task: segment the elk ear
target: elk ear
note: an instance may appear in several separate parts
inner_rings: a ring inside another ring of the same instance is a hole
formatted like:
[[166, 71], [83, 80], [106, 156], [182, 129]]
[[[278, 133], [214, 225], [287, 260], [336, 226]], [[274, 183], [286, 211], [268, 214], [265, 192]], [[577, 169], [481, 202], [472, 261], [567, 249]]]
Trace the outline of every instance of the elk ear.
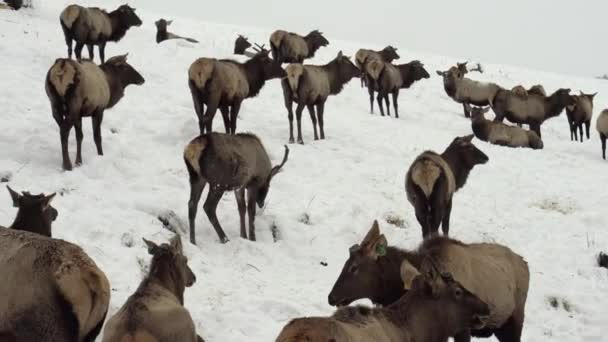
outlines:
[[370, 257], [375, 260], [376, 260], [380, 257], [386, 256], [387, 250], [387, 241], [384, 235], [380, 235], [374, 242], [370, 244], [363, 247], [366, 255]]
[[144, 238], [142, 238], [148, 249], [148, 253], [151, 255], [155, 255], [157, 252], [159, 248], [159, 246], [155, 244], [155, 243]]
[[167, 22], [167, 26], [171, 25], [173, 21], [174, 20], [168, 20]]
[[340, 50], [337, 56], [337, 58], [339, 58], [343, 57], [343, 52]]
[[436, 71], [437, 75], [442, 76], [446, 75], [445, 74], [445, 72], [437, 70]]
[[598, 93], [597, 91], [596, 93], [590, 94], [587, 96], [591, 97], [592, 100]]
[[41, 202], [42, 204], [43, 210], [45, 210], [49, 207], [51, 202], [54, 198], [56, 195], [56, 193], [53, 193], [49, 195], [44, 197]]
[[407, 290], [411, 290], [414, 284], [413, 285], [414, 280], [420, 273], [409, 261], [405, 260], [404, 260], [401, 265], [400, 270], [401, 279], [402, 279], [404, 285], [404, 289]]
[[462, 141], [467, 143], [471, 143], [474, 136], [472, 133], [471, 135], [469, 135], [462, 137]]
[[7, 188], [10, 194], [13, 201], [13, 206], [15, 207], [19, 207], [20, 201], [20, 200], [22, 196], [12, 189], [7, 185]]
[[361, 243], [360, 245], [364, 247], [369, 246], [375, 242], [380, 236], [380, 232], [379, 225], [377, 220], [374, 220], [372, 226]]

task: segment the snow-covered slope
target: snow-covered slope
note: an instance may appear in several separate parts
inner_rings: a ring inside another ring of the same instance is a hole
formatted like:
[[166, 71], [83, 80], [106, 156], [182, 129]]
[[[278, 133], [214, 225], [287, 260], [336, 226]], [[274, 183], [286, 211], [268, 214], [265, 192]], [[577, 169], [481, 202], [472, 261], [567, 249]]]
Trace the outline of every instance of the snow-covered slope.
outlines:
[[[404, 192], [404, 175], [411, 161], [424, 149], [443, 150], [455, 136], [470, 134], [470, 123], [462, 117], [461, 108], [444, 94], [440, 78], [433, 71], [451, 66], [457, 58], [424, 55], [400, 47], [402, 60], [421, 59], [432, 76], [400, 94], [400, 120], [369, 114], [367, 94], [354, 79], [339, 96], [329, 99], [325, 114], [327, 140], [314, 142], [309, 117], [304, 115], [304, 145], [291, 145], [290, 160], [273, 182], [265, 210], [256, 217], [258, 243], [239, 239], [238, 215], [233, 194], [225, 194], [217, 213], [231, 241], [222, 246], [201, 209], [197, 218], [199, 246], [185, 247], [198, 282], [186, 291], [185, 302], [196, 323], [197, 331], [208, 341], [272, 341], [287, 321], [298, 316], [331, 314], [326, 298], [353, 243], [359, 242], [376, 217], [391, 244], [413, 249], [421, 241], [421, 232]], [[154, 21], [164, 15], [145, 11], [145, 1], [139, 1], [138, 12], [145, 25], [131, 30], [119, 44], [108, 44], [106, 56], [129, 52], [129, 61], [146, 78], [146, 85], [128, 87], [125, 98], [113, 109], [106, 112], [102, 128], [105, 156], [96, 156], [90, 124], [85, 120], [84, 164], [71, 172], [62, 172], [59, 134], [44, 91], [44, 75], [54, 60], [67, 54], [58, 20], [64, 1], [40, 1], [36, 9], [17, 12], [0, 11], [0, 71], [2, 87], [0, 98], [0, 173], [12, 172], [11, 188], [36, 192], [60, 192], [53, 204], [60, 212], [54, 227], [54, 235], [81, 245], [108, 275], [112, 286], [111, 314], [116, 311], [137, 287], [149, 258], [140, 237], [162, 242], [170, 236], [156, 217], [172, 209], [184, 224], [187, 220], [188, 178], [182, 159], [183, 146], [199, 132], [187, 84], [187, 68], [198, 56], [230, 57], [236, 33], [244, 33], [257, 42], [265, 42], [271, 31], [198, 22], [194, 10], [191, 18], [176, 18], [172, 31], [199, 39], [200, 45], [177, 42], [154, 43]], [[532, 275], [524, 332], [525, 341], [604, 341], [608, 319], [608, 271], [597, 267], [594, 258], [599, 251], [608, 249], [608, 192], [608, 163], [600, 159], [600, 144], [595, 131], [590, 142], [572, 143], [564, 115], [543, 125], [544, 150], [507, 149], [475, 142], [491, 158], [489, 163], [474, 169], [467, 185], [455, 196], [451, 234], [465, 242], [492, 241], [509, 246], [528, 260]], [[260, 135], [274, 161], [279, 161], [288, 137], [288, 123], [278, 80], [269, 82], [258, 97], [244, 102], [238, 129]], [[505, 85], [544, 83], [548, 91], [561, 87], [597, 92], [596, 113], [608, 104], [608, 82], [599, 80], [569, 77], [485, 63], [486, 73], [471, 76]], [[329, 37], [331, 46], [320, 51], [312, 63], [325, 63], [340, 50], [352, 55], [360, 47], [374, 44], [341, 42]], [[8, 194], [0, 196], [0, 223], [9, 225], [15, 215]], [[83, 2], [113, 8], [117, 1]], [[551, 307], [550, 296], [568, 304]], [[270, 231], [275, 225], [280, 238], [275, 242]], [[391, 225], [387, 221], [403, 220], [403, 228]], [[74, 158], [75, 140], [72, 134], [70, 155]], [[131, 239], [135, 244], [128, 248], [123, 241]], [[222, 129], [219, 118], [214, 127]]]

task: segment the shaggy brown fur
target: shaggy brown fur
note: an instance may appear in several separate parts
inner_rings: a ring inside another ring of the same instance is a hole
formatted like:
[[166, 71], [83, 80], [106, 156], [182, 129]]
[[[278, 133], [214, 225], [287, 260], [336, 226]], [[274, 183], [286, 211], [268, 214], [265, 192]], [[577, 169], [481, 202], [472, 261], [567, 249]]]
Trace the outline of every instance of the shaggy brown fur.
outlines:
[[7, 186], [13, 202], [13, 206], [19, 209], [18, 210], [15, 220], [9, 228], [17, 230], [27, 231], [49, 237], [53, 236], [51, 226], [53, 221], [57, 218], [58, 214], [57, 210], [51, 206], [51, 202], [55, 196], [55, 193], [47, 196], [43, 194], [36, 195], [32, 195], [28, 192], [24, 192], [20, 194], [16, 192]]
[[198, 41], [192, 38], [184, 37], [177, 35], [167, 31], [167, 27], [172, 24], [172, 20], [168, 21], [162, 18], [155, 22], [156, 28], [157, 26], [156, 43], [160, 43], [166, 40], [177, 39], [182, 39], [192, 43], [198, 43]]
[[590, 128], [593, 112], [593, 100], [597, 93], [591, 94], [586, 94], [581, 91], [579, 96], [573, 94], [572, 98], [574, 103], [572, 105], [566, 106], [566, 113], [570, 129], [571, 136], [571, 140], [575, 141], [578, 140], [578, 132], [580, 132], [580, 142], [583, 142], [583, 123], [586, 129], [587, 139], [590, 139]]
[[475, 106], [472, 110], [472, 129], [476, 137], [481, 140], [497, 145], [512, 147], [525, 147], [535, 149], [543, 149], [543, 143], [536, 133], [519, 127], [507, 125], [503, 123], [487, 120], [483, 115], [489, 111], [489, 106], [484, 109]]
[[277, 30], [271, 34], [270, 39], [269, 38], [273, 58], [280, 63], [303, 63], [304, 60], [313, 57], [319, 48], [329, 45], [329, 41], [324, 37], [322, 33], [317, 30], [312, 31], [307, 35], [303, 37], [295, 33], [285, 31], [281, 30]]
[[130, 84], [143, 85], [145, 80], [127, 61], [127, 55], [111, 57], [107, 62], [98, 66], [89, 61], [78, 62], [68, 59], [57, 59], [48, 71], [45, 84], [46, 93], [50, 101], [53, 117], [60, 128], [63, 162], [63, 168], [70, 171], [73, 167], [68, 154], [68, 137], [73, 126], [76, 131], [77, 146], [76, 165], [82, 164], [81, 147], [83, 137], [82, 128], [82, 117], [92, 116], [94, 139], [99, 155], [103, 155], [101, 132], [101, 124], [105, 110], [113, 107], [124, 95], [125, 88]]
[[464, 77], [464, 75], [457, 67], [453, 67], [446, 71], [437, 71], [438, 75], [443, 77], [444, 89], [447, 95], [457, 102], [463, 104], [466, 117], [470, 117], [470, 105], [483, 106], [488, 106], [501, 88], [497, 85], [493, 83], [487, 83], [475, 81]]
[[600, 138], [602, 146], [602, 155], [604, 160], [606, 160], [606, 142], [608, 138], [608, 109], [604, 109], [601, 113], [598, 118], [596, 123], [596, 127], [600, 136]]
[[144, 239], [152, 258], [149, 272], [133, 295], [131, 295], [117, 313], [108, 320], [104, 330], [103, 342], [127, 341], [134, 342], [152, 342], [173, 341], [196, 342], [197, 338], [194, 323], [188, 311], [184, 306], [183, 295], [186, 287], [192, 286], [196, 282], [196, 277], [188, 266], [187, 259], [183, 254], [180, 236], [176, 235], [169, 244], [163, 244], [159, 246], [154, 243]]
[[368, 86], [370, 98], [370, 106], [373, 111], [373, 94], [374, 90], [378, 91], [377, 101], [382, 116], [384, 116], [384, 112], [381, 99], [385, 100], [388, 116], [390, 116], [390, 108], [388, 95], [392, 94], [393, 105], [395, 112], [395, 117], [399, 118], [398, 109], [398, 98], [400, 89], [407, 89], [414, 83], [420, 80], [429, 78], [430, 76], [422, 63], [416, 60], [411, 62], [399, 65], [395, 65], [385, 62], [374, 84]]
[[[362, 87], [366, 85], [370, 82], [377, 79], [377, 74], [375, 79], [370, 80], [367, 71], [365, 67], [368, 62], [372, 60], [379, 62], [385, 62], [390, 63], [395, 60], [401, 58], [397, 52], [397, 48], [393, 48], [390, 44], [383, 49], [378, 51], [367, 49], [360, 49], [356, 52], [355, 57], [355, 63], [358, 68], [362, 71], [361, 82]], [[372, 109], [372, 115], [373, 113], [373, 107]]]
[[424, 239], [437, 232], [441, 224], [444, 235], [448, 235], [453, 193], [465, 184], [469, 174], [475, 165], [482, 164], [488, 162], [488, 157], [471, 143], [473, 135], [456, 138], [441, 155], [431, 151], [427, 151], [420, 155], [411, 165], [405, 177], [405, 187], [408, 200], [415, 209], [416, 217], [422, 228], [422, 234]]
[[[188, 204], [189, 212], [190, 236], [191, 243], [195, 244], [195, 220], [199, 201], [206, 184], [210, 183], [210, 189], [203, 207], [221, 242], [225, 244], [228, 240], [217, 218], [216, 212], [217, 206], [224, 192], [234, 190], [239, 210], [241, 229], [241, 237], [247, 239], [247, 235], [245, 227], [245, 210], [249, 216], [249, 240], [256, 241], [254, 221], [256, 209], [255, 204], [262, 208], [269, 190], [271, 180], [282, 168], [288, 157], [289, 150], [286, 145], [282, 164], [272, 167], [269, 157], [262, 143], [256, 135], [240, 133], [235, 135], [212, 133], [194, 138], [184, 149], [184, 159], [189, 173], [191, 194]], [[247, 202], [245, 198], [245, 189], [247, 193]]]
[[293, 128], [293, 102], [297, 103], [296, 114], [298, 129], [298, 143], [303, 144], [301, 129], [301, 118], [304, 107], [308, 108], [313, 125], [315, 141], [319, 139], [317, 131], [317, 119], [319, 123], [320, 138], [325, 139], [323, 115], [326, 101], [329, 96], [339, 94], [345, 85], [354, 77], [360, 77], [360, 70], [350, 61], [349, 57], [343, 55], [341, 50], [336, 57], [330, 63], [321, 66], [311, 65], [292, 64], [286, 67], [287, 75], [286, 79], [282, 79], [282, 84], [285, 106], [288, 112], [290, 128], [290, 135], [289, 142], [294, 143]]
[[105, 46], [108, 41], [117, 42], [123, 38], [127, 31], [134, 26], [141, 26], [142, 22], [140, 18], [135, 14], [135, 9], [125, 5], [120, 6], [119, 8], [109, 13], [104, 10], [95, 7], [87, 8], [77, 5], [68, 5], [60, 15], [60, 21], [68, 48], [68, 57], [72, 58], [72, 40], [76, 41], [75, 53], [78, 60], [81, 61], [81, 53], [85, 43], [87, 46], [90, 60], [94, 60], [94, 46], [98, 45], [100, 54], [101, 62], [105, 62]]

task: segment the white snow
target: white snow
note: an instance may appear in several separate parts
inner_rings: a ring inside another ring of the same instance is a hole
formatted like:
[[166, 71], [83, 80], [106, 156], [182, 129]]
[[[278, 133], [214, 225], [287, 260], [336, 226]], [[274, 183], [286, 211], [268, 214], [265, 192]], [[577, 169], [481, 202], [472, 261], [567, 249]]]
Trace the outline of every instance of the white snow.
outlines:
[[[326, 298], [347, 256], [348, 246], [360, 241], [374, 219], [379, 219], [390, 244], [413, 249], [421, 240], [421, 232], [404, 192], [404, 175], [411, 161], [425, 149], [443, 150], [455, 136], [470, 134], [470, 123], [462, 116], [462, 108], [446, 96], [435, 70], [452, 66], [458, 58], [426, 55], [400, 47], [403, 62], [420, 58], [432, 76], [400, 94], [400, 119], [369, 115], [367, 94], [354, 79], [339, 96], [330, 98], [326, 107], [326, 141], [313, 141], [311, 123], [305, 111], [303, 127], [305, 145], [291, 145], [290, 158], [283, 172], [274, 179], [265, 210], [256, 218], [258, 242], [240, 240], [238, 217], [234, 196], [227, 192], [220, 204], [217, 215], [231, 241], [222, 246], [201, 209], [197, 218], [199, 246], [185, 247], [198, 283], [186, 290], [185, 303], [196, 323], [197, 332], [208, 341], [272, 341], [290, 318], [309, 315], [330, 315], [333, 311]], [[189, 18], [174, 17], [173, 32], [200, 40], [199, 45], [170, 41], [157, 46], [153, 21], [165, 15], [146, 11], [145, 1], [138, 1], [138, 12], [145, 25], [130, 30], [122, 42], [108, 44], [106, 56], [129, 52], [129, 61], [146, 79], [144, 86], [129, 86], [123, 100], [113, 109], [106, 111], [102, 129], [105, 157], [96, 156], [89, 119], [85, 119], [84, 164], [70, 172], [62, 172], [59, 133], [43, 88], [46, 72], [55, 59], [67, 54], [57, 17], [67, 1], [39, 1], [35, 10], [0, 11], [1, 96], [0, 174], [11, 175], [10, 186], [17, 190], [62, 194], [53, 201], [60, 214], [53, 227], [55, 236], [81, 245], [106, 273], [112, 285], [111, 315], [137, 287], [149, 259], [141, 237], [161, 242], [172, 236], [157, 219], [158, 214], [172, 210], [187, 227], [188, 176], [181, 156], [185, 144], [199, 132], [187, 83], [187, 68], [198, 56], [230, 57], [237, 32], [247, 35], [253, 42], [266, 42], [271, 30], [198, 22], [195, 10]], [[608, 248], [608, 191], [608, 162], [601, 159], [599, 138], [593, 129], [591, 141], [571, 142], [564, 114], [543, 125], [544, 150], [508, 149], [475, 142], [491, 158], [489, 163], [475, 168], [466, 186], [455, 195], [451, 235], [466, 242], [491, 241], [507, 245], [526, 258], [532, 273], [523, 339], [527, 341], [607, 341], [608, 311], [608, 270], [597, 267], [595, 256]], [[259, 134], [274, 161], [279, 162], [288, 136], [288, 121], [278, 80], [270, 81], [258, 97], [244, 102], [238, 125], [239, 130]], [[549, 92], [561, 87], [599, 93], [595, 101], [595, 115], [608, 103], [608, 82], [483, 63], [486, 73], [470, 76], [506, 85], [543, 83]], [[341, 49], [350, 56], [359, 48], [375, 44], [343, 42], [328, 37], [332, 45], [320, 50], [313, 63], [326, 63]], [[15, 214], [7, 194], [0, 196], [0, 224], [10, 225]], [[114, 8], [118, 1], [80, 1], [84, 4]], [[550, 296], [569, 303], [569, 311], [549, 305]], [[404, 230], [385, 222], [388, 217], [404, 219]], [[281, 239], [274, 243], [270, 227], [277, 225]], [[71, 135], [70, 157], [75, 158], [75, 137]], [[213, 127], [223, 130], [219, 114]], [[132, 248], [120, 241], [134, 241]]]

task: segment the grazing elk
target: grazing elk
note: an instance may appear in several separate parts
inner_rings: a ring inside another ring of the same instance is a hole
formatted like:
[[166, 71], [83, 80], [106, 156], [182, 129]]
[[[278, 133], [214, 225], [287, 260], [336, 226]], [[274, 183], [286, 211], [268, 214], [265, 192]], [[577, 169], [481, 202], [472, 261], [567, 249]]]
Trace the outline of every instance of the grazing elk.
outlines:
[[156, 43], [160, 43], [166, 40], [177, 39], [182, 39], [192, 43], [198, 43], [198, 41], [192, 38], [184, 37], [177, 35], [167, 31], [167, 27], [172, 24], [172, 20], [168, 21], [162, 18], [155, 22], [156, 28], [157, 26]]
[[104, 329], [103, 342], [128, 341], [174, 341], [197, 342], [197, 336], [194, 323], [189, 312], [184, 306], [184, 293], [186, 287], [190, 287], [196, 282], [196, 277], [188, 265], [188, 258], [184, 255], [180, 236], [176, 235], [171, 239], [169, 244], [165, 243], [158, 245], [150, 241], [143, 239], [152, 258], [149, 271], [136, 290], [114, 316], [109, 319]]
[[[445, 237], [438, 236], [424, 240], [416, 250], [409, 251], [389, 246], [385, 236], [381, 234], [377, 222], [375, 222], [360, 245], [355, 245], [350, 248], [350, 255], [328, 297], [329, 305], [347, 305], [356, 300], [367, 298], [378, 304], [389, 307], [406, 293], [409, 288], [407, 279], [413, 279], [419, 273], [428, 277], [432, 284], [438, 270], [451, 273], [457, 281], [490, 306], [491, 312], [483, 329], [472, 329], [472, 335], [480, 337], [495, 334], [500, 342], [520, 341], [529, 284], [529, 269], [524, 259], [505, 246], [492, 243], [477, 243], [467, 244]], [[469, 331], [463, 331], [457, 334], [456, 342], [470, 341]], [[442, 284], [433, 284], [435, 289]]]
[[[184, 149], [184, 159], [188, 170], [191, 190], [188, 206], [189, 210], [190, 240], [195, 245], [195, 220], [199, 201], [206, 184], [210, 183], [210, 189], [203, 207], [221, 242], [225, 244], [228, 240], [217, 218], [216, 212], [217, 206], [224, 192], [234, 190], [238, 207], [240, 219], [241, 237], [247, 240], [247, 235], [245, 227], [245, 210], [249, 217], [249, 240], [256, 241], [254, 221], [256, 210], [255, 205], [263, 207], [268, 193], [271, 181], [281, 170], [288, 158], [289, 149], [285, 145], [285, 153], [281, 164], [272, 167], [269, 157], [261, 141], [257, 136], [247, 133], [241, 133], [233, 135], [214, 133], [209, 133], [195, 138]], [[247, 190], [247, 201], [244, 197]]]
[[601, 113], [598, 118], [596, 123], [596, 127], [598, 131], [600, 137], [602, 148], [602, 155], [604, 160], [606, 160], [606, 141], [608, 138], [608, 109], [604, 109]]
[[445, 89], [446, 94], [456, 102], [463, 104], [465, 117], [470, 117], [470, 105], [472, 104], [478, 106], [488, 106], [501, 87], [493, 83], [489, 83], [474, 81], [465, 77], [458, 67], [453, 67], [446, 71], [436, 71], [438, 75], [443, 77], [444, 91]]
[[80, 247], [65, 241], [51, 238], [51, 224], [57, 216], [57, 211], [49, 204], [55, 195], [31, 195], [25, 192], [21, 195], [8, 188], [15, 206], [19, 208], [16, 218], [10, 228], [0, 227], [0, 268], [4, 277], [9, 280], [0, 283], [0, 340], [15, 342], [44, 341], [66, 341], [93, 342], [101, 330], [109, 306], [110, 292], [109, 282], [104, 274]]
[[448, 235], [453, 196], [455, 192], [464, 186], [471, 171], [476, 165], [485, 164], [489, 160], [488, 156], [472, 144], [473, 135], [455, 138], [445, 151], [440, 155], [432, 151], [426, 151], [419, 155], [411, 165], [405, 177], [405, 188], [408, 200], [414, 208], [416, 217], [422, 228], [423, 239], [437, 234], [440, 224], [444, 235]]
[[273, 59], [280, 63], [301, 63], [305, 60], [313, 57], [319, 48], [329, 45], [329, 41], [324, 37], [322, 33], [317, 30], [313, 30], [307, 35], [303, 37], [295, 33], [289, 32], [282, 30], [277, 30], [272, 33], [269, 40], [272, 53]]
[[[236, 130], [236, 120], [244, 99], [257, 96], [267, 80], [283, 77], [287, 74], [280, 64], [270, 58], [267, 51], [262, 51], [244, 63], [226, 59], [220, 60], [209, 58], [200, 58], [193, 62], [188, 71], [189, 81], [189, 86], [192, 96], [196, 113], [198, 117], [200, 134], [212, 132], [212, 121], [219, 107], [222, 116], [226, 132], [234, 134]], [[205, 112], [205, 104], [207, 107]]]
[[324, 126], [324, 115], [325, 103], [330, 95], [336, 95], [341, 92], [345, 84], [349, 82], [352, 78], [360, 76], [360, 71], [351, 61], [348, 57], [343, 55], [341, 50], [336, 57], [332, 61], [327, 64], [319, 66], [313, 65], [291, 64], [286, 67], [287, 76], [281, 83], [283, 91], [285, 106], [288, 112], [288, 116], [290, 127], [290, 135], [289, 142], [294, 143], [293, 128], [293, 102], [297, 103], [296, 114], [298, 133], [298, 143], [303, 144], [301, 129], [301, 118], [304, 107], [307, 107], [312, 121], [314, 132], [314, 139], [318, 141], [319, 137], [317, 130], [317, 119], [319, 126], [321, 139], [325, 139]]
[[520, 127], [512, 126], [499, 122], [488, 120], [483, 115], [488, 112], [490, 107], [483, 108], [479, 107], [473, 107], [471, 113], [471, 119], [473, 134], [479, 139], [497, 145], [512, 147], [520, 147], [536, 149], [543, 149], [543, 142], [534, 131], [527, 130]]
[[549, 96], [543, 96], [537, 91], [531, 92], [529, 90], [527, 98], [523, 98], [509, 90], [505, 89], [499, 89], [490, 104], [496, 116], [495, 121], [501, 122], [506, 118], [513, 123], [522, 124], [528, 124], [533, 131], [540, 137], [542, 137], [540, 128], [543, 122], [560, 114], [566, 106], [574, 104], [574, 99], [569, 95], [570, 89], [559, 89]]
[[83, 138], [82, 125], [82, 117], [92, 116], [94, 141], [99, 155], [103, 155], [101, 129], [104, 111], [116, 105], [124, 95], [125, 88], [131, 84], [142, 85], [146, 81], [127, 61], [127, 54], [113, 57], [106, 62], [98, 66], [89, 61], [76, 62], [70, 59], [57, 59], [48, 71], [45, 84], [46, 92], [51, 104], [52, 114], [60, 129], [63, 161], [63, 168], [70, 171], [73, 167], [68, 154], [68, 137], [73, 126], [76, 131], [77, 146], [76, 165], [82, 164], [81, 146]]
[[481, 327], [490, 312], [490, 307], [455, 280], [447, 271], [440, 276], [443, 288], [435, 287], [421, 275], [414, 278], [411, 282], [410, 290], [395, 303], [385, 308], [372, 309], [362, 306], [339, 308], [331, 317], [311, 317], [294, 319], [285, 326], [275, 341], [280, 342], [325, 342], [329, 341], [342, 342], [366, 342], [370, 341], [381, 342], [445, 342], [450, 337], [461, 331]]
[[587, 139], [590, 139], [590, 128], [593, 112], [593, 100], [597, 93], [591, 94], [586, 94], [581, 91], [579, 96], [572, 94], [573, 104], [565, 107], [572, 141], [577, 141], [578, 137], [577, 128], [580, 133], [580, 142], [583, 142], [583, 124], [585, 124]]
[[384, 112], [381, 99], [385, 100], [388, 116], [390, 116], [389, 94], [392, 94], [393, 105], [395, 112], [395, 117], [399, 118], [398, 107], [398, 98], [400, 89], [408, 89], [414, 82], [424, 79], [428, 79], [430, 76], [420, 61], [415, 60], [405, 64], [398, 65], [394, 65], [390, 63], [383, 63], [383, 70], [380, 72], [374, 87], [369, 84], [368, 87], [370, 98], [370, 107], [373, 112], [373, 98], [374, 88], [378, 91], [377, 99], [380, 110], [382, 116], [384, 116]]
[[355, 57], [355, 63], [358, 68], [362, 71], [361, 82], [362, 87], [369, 83], [369, 76], [364, 67], [368, 61], [372, 60], [376, 60], [385, 62], [390, 63], [395, 60], [401, 58], [397, 52], [397, 48], [392, 47], [390, 44], [383, 49], [378, 51], [367, 49], [360, 49], [356, 52]]
[[122, 5], [117, 9], [109, 13], [104, 10], [97, 8], [88, 8], [77, 5], [70, 5], [61, 12], [60, 21], [64, 34], [68, 50], [68, 57], [72, 59], [72, 41], [76, 41], [76, 45], [74, 51], [77, 59], [81, 61], [81, 53], [84, 45], [87, 45], [90, 60], [94, 60], [94, 46], [98, 45], [101, 62], [104, 63], [105, 59], [105, 46], [108, 41], [118, 42], [123, 38], [128, 30], [134, 26], [141, 26], [142, 22], [135, 12], [135, 9], [127, 5]]

